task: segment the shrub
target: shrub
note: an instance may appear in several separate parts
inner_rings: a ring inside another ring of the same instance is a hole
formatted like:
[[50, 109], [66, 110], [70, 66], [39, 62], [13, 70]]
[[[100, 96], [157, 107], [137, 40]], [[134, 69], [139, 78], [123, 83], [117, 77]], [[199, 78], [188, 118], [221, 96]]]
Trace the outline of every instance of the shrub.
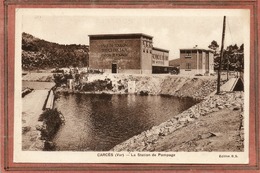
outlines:
[[64, 118], [61, 113], [56, 109], [47, 109], [40, 115], [39, 120], [39, 121], [43, 121], [43, 125], [39, 130], [41, 131], [41, 135], [42, 139], [49, 140], [51, 140], [59, 129], [60, 127], [64, 122]]

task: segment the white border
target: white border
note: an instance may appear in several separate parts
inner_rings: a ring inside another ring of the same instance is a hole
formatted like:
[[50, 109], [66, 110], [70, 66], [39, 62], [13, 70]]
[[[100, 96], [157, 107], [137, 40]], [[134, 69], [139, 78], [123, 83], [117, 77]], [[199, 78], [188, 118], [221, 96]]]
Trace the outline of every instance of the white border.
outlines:
[[[160, 164], [169, 163], [194, 164], [247, 164], [249, 161], [249, 79], [250, 61], [249, 63], [250, 43], [250, 11], [248, 10], [219, 9], [215, 10], [211, 9], [99, 9], [48, 9], [18, 8], [16, 9], [15, 28], [15, 70], [14, 117], [14, 162], [25, 163], [162, 163]], [[245, 70], [244, 74], [245, 78], [245, 100], [244, 111], [245, 117], [244, 121], [245, 131], [245, 152], [130, 152], [63, 152], [31, 151], [21, 151], [21, 140], [22, 129], [21, 118], [22, 107], [21, 90], [22, 85], [21, 81], [21, 38], [22, 32], [23, 16], [29, 15], [62, 16], [76, 16], [93, 15], [98, 16], [166, 16], [192, 16], [219, 16], [234, 16], [245, 15], [248, 20], [244, 30], [245, 36], [244, 48], [245, 52]], [[219, 158], [219, 154], [232, 155], [237, 155], [237, 158]], [[162, 157], [158, 156], [159, 153], [173, 154], [176, 156], [170, 157]], [[99, 157], [99, 153], [111, 153], [114, 155], [109, 157]], [[139, 153], [145, 154], [143, 153], [151, 154], [151, 156], [142, 157], [137, 156]], [[117, 157], [116, 153], [124, 154], [124, 157]]]

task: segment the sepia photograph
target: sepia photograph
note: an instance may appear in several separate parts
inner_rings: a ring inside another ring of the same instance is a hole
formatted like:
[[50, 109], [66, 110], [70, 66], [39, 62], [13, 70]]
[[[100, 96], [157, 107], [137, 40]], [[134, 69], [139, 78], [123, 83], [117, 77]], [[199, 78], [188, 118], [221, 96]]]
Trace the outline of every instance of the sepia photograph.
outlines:
[[102, 9], [66, 9], [18, 8], [16, 12], [15, 49], [15, 98], [14, 139], [14, 162], [71, 163], [206, 163], [223, 163], [246, 164], [249, 160], [249, 117], [250, 11], [245, 9]]

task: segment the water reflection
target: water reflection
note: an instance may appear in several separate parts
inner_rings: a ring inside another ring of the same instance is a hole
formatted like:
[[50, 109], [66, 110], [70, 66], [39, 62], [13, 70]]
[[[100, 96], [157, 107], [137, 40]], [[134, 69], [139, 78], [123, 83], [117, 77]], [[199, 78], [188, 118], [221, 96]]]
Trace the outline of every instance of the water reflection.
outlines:
[[179, 99], [181, 98], [158, 96], [148, 96], [126, 95], [96, 95], [70, 94], [69, 96], [61, 95], [56, 103], [56, 107], [62, 112], [65, 117], [66, 123], [59, 131], [54, 139], [57, 146], [57, 150], [68, 150], [79, 151], [86, 150], [97, 151], [108, 150], [120, 143], [137, 134], [163, 122], [195, 104], [195, 100], [188, 98]]

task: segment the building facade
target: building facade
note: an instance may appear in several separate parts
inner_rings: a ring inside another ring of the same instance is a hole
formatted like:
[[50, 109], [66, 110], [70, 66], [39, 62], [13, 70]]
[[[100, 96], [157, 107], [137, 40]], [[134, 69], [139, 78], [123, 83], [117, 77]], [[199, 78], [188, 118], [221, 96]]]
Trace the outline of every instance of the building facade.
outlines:
[[195, 74], [208, 75], [212, 73], [214, 73], [214, 61], [213, 52], [210, 50], [195, 48], [191, 48], [193, 49], [180, 49], [180, 74], [194, 75]]
[[169, 71], [169, 67], [168, 69], [169, 63], [169, 50], [161, 49], [162, 48], [153, 47], [152, 52], [152, 73], [168, 73]]
[[95, 35], [89, 35], [89, 44], [90, 48], [89, 61], [89, 68], [93, 69], [97, 69], [107, 73], [127, 73], [148, 74], [152, 74], [153, 66], [157, 66], [161, 67], [168, 66], [169, 62], [168, 61], [169, 51], [153, 47], [153, 37], [145, 34], [137, 33], [139, 34], [117, 34]]

